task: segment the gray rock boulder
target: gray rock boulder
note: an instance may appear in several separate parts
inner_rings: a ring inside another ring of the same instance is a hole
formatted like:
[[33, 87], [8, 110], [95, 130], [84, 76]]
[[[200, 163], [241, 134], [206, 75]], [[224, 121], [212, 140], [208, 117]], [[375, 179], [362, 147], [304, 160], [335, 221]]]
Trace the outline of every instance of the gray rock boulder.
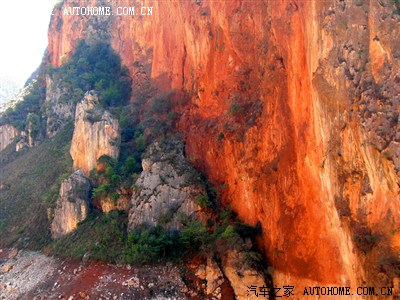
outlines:
[[136, 226], [144, 224], [152, 226], [160, 224], [170, 229], [179, 229], [181, 226], [181, 218], [197, 218], [196, 214], [200, 209], [196, 203], [196, 199], [199, 195], [206, 194], [205, 189], [201, 182], [200, 175], [187, 161], [184, 156], [184, 145], [179, 139], [172, 139], [164, 142], [156, 142], [149, 147], [142, 162], [143, 171], [133, 187], [132, 204], [129, 214], [129, 228], [132, 229]]

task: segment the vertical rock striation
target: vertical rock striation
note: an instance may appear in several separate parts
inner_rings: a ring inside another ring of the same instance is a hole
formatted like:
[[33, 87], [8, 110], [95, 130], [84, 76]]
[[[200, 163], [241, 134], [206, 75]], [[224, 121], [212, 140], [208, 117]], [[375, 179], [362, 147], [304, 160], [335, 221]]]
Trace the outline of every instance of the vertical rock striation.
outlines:
[[71, 232], [77, 227], [78, 223], [82, 221], [87, 217], [89, 210], [89, 199], [91, 187], [90, 182], [83, 174], [81, 170], [78, 170], [62, 182], [54, 213], [54, 215], [51, 226], [51, 231], [53, 239], [59, 238]]
[[[228, 250], [222, 260], [222, 268], [225, 275], [228, 279], [235, 293], [236, 299], [240, 300], [244, 300], [257, 299], [260, 297], [267, 299], [271, 299], [270, 294], [265, 292], [262, 287], [266, 287], [269, 286], [266, 281], [262, 273], [261, 273], [253, 267], [247, 266], [244, 264], [246, 252], [242, 252], [235, 249], [236, 250]], [[254, 286], [257, 288], [255, 290], [249, 287]], [[277, 294], [277, 296], [282, 296], [282, 294]]]
[[20, 132], [14, 127], [12, 125], [6, 124], [1, 126], [0, 127], [0, 151], [4, 150], [7, 146], [13, 142], [16, 137], [20, 136]]
[[[46, 79], [46, 96], [45, 103], [47, 120], [46, 129], [46, 133], [48, 137], [52, 137], [70, 121], [72, 121], [74, 117], [74, 113], [75, 105], [70, 98], [68, 94], [72, 92], [65, 89], [60, 86], [59, 82], [53, 80], [51, 76], [47, 74]], [[61, 101], [62, 95], [68, 100]]]
[[199, 217], [196, 213], [200, 209], [196, 203], [196, 197], [206, 194], [204, 186], [201, 183], [200, 176], [194, 168], [189, 165], [184, 156], [184, 147], [181, 141], [175, 139], [160, 143], [157, 142], [151, 145], [145, 155], [142, 162], [143, 170], [133, 187], [132, 204], [129, 214], [129, 228], [133, 229], [136, 226], [144, 224], [152, 226], [159, 224], [163, 225], [171, 229], [176, 229], [180, 227], [180, 218], [184, 218], [195, 219]]
[[87, 175], [97, 165], [97, 161], [101, 156], [106, 155], [116, 159], [119, 154], [120, 136], [118, 120], [112, 116], [109, 112], [100, 108], [97, 95], [92, 92], [88, 92], [83, 99], [76, 107], [74, 130], [70, 153], [73, 160], [74, 169], [81, 169]]

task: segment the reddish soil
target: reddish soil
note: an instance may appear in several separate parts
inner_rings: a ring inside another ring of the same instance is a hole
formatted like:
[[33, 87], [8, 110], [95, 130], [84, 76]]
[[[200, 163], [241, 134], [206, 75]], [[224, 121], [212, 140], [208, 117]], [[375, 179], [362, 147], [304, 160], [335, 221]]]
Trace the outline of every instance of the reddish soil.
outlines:
[[[191, 299], [185, 295], [188, 291], [182, 280], [177, 266], [170, 264], [159, 266], [147, 266], [131, 268], [130, 266], [118, 266], [97, 262], [84, 263], [76, 261], [53, 259], [51, 271], [45, 270], [47, 268], [35, 269], [35, 260], [44, 259], [44, 254], [29, 252], [31, 263], [23, 268], [23, 272], [17, 271], [21, 266], [19, 266], [26, 251], [2, 250], [0, 256], [0, 298], [9, 300], [16, 299], [89, 299]], [[36, 274], [43, 272], [49, 272], [47, 276], [30, 290], [21, 292], [29, 279], [21, 273], [27, 273]], [[2, 268], [7, 265], [13, 266], [8, 270]]]

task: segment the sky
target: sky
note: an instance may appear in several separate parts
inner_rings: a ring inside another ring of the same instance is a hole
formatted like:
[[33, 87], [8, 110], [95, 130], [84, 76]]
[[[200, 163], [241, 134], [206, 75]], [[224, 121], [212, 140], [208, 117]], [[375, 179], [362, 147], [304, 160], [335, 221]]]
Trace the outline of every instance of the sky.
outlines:
[[51, 15], [55, 0], [0, 0], [0, 77], [10, 77], [20, 82], [25, 82], [40, 64], [44, 52], [47, 46], [47, 31]]

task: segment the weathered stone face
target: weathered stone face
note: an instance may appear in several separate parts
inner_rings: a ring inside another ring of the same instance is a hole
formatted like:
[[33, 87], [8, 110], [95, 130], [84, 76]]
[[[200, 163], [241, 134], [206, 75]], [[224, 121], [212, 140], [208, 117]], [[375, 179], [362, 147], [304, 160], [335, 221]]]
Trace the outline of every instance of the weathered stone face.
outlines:
[[[236, 299], [240, 300], [251, 299], [259, 299], [259, 296], [254, 293], [247, 288], [251, 286], [256, 286], [257, 293], [261, 292], [260, 291], [259, 287], [264, 287], [269, 286], [266, 281], [264, 276], [258, 271], [252, 267], [245, 266], [244, 262], [245, 258], [245, 252], [237, 250], [228, 250], [222, 258], [222, 268], [225, 275], [228, 279], [230, 284], [235, 292]], [[266, 299], [269, 299], [269, 296], [261, 296]], [[279, 294], [281, 297], [284, 294]]]
[[115, 200], [110, 196], [104, 197], [99, 198], [101, 199], [94, 199], [92, 203], [93, 207], [94, 207], [100, 210], [104, 213], [111, 212], [109, 211], [116, 210], [125, 210], [125, 211], [129, 210], [130, 206], [131, 198], [131, 194], [127, 193], [126, 194], [125, 191], [118, 190], [119, 198]]
[[205, 193], [204, 187], [199, 182], [197, 178], [198, 174], [187, 162], [183, 154], [183, 144], [177, 140], [171, 140], [161, 143], [157, 142], [150, 146], [146, 153], [142, 163], [143, 171], [133, 187], [132, 206], [129, 213], [129, 228], [132, 229], [136, 226], [143, 224], [152, 225], [162, 224], [169, 228], [180, 228], [179, 218], [183, 216], [193, 218], [199, 209], [196, 203], [196, 198], [200, 195]]
[[21, 135], [20, 139], [16, 144], [15, 150], [18, 152], [30, 147], [29, 143], [28, 138], [25, 133], [26, 132], [22, 132]]
[[196, 276], [203, 281], [206, 280], [206, 294], [215, 296], [217, 299], [221, 299], [221, 290], [220, 286], [224, 283], [225, 279], [224, 275], [215, 260], [208, 256], [206, 263], [196, 266], [195, 272], [194, 272]]
[[46, 98], [45, 102], [46, 106], [46, 118], [47, 116], [46, 134], [48, 137], [52, 137], [60, 130], [64, 127], [66, 123], [73, 120], [74, 114], [75, 105], [72, 100], [66, 101], [60, 101], [60, 97], [67, 95], [72, 92], [65, 89], [60, 86], [59, 82], [54, 81], [50, 75], [46, 75]]
[[13, 142], [15, 137], [17, 137], [21, 134], [20, 133], [16, 128], [11, 125], [7, 124], [0, 126], [0, 151], [4, 150], [7, 146]]
[[97, 161], [102, 155], [107, 155], [113, 158], [117, 158], [119, 154], [120, 136], [118, 120], [111, 115], [108, 111], [99, 108], [97, 96], [93, 93], [89, 92], [85, 96], [83, 100], [76, 105], [75, 123], [75, 127], [70, 151], [73, 161], [74, 169], [81, 169], [87, 175], [97, 165]]
[[82, 221], [87, 217], [89, 210], [89, 199], [91, 187], [90, 182], [83, 174], [82, 170], [78, 170], [62, 182], [54, 213], [53, 220], [51, 226], [52, 237], [56, 239], [69, 233], [77, 227], [78, 223]]

